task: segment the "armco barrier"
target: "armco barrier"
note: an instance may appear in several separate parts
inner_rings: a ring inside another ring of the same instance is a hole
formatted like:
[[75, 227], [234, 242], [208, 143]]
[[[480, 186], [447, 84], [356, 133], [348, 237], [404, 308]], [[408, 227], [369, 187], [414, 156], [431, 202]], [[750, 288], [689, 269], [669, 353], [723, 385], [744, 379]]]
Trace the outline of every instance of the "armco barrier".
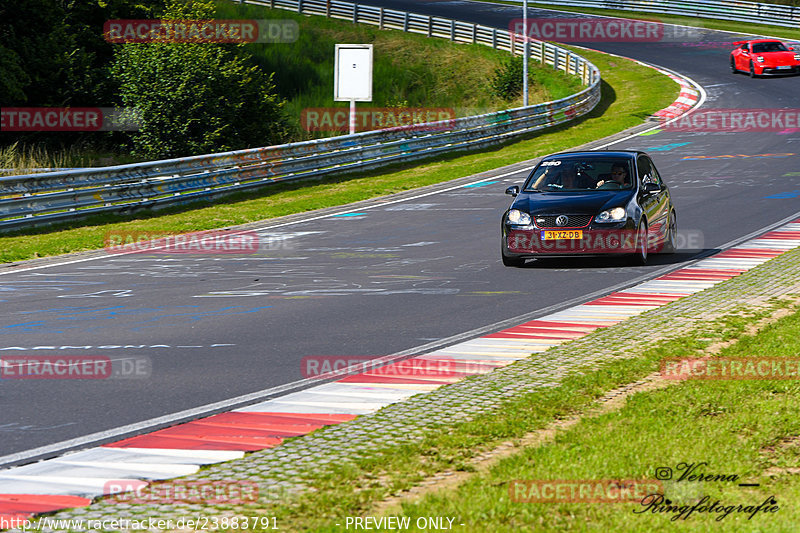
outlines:
[[[527, 1], [531, 7], [545, 3], [551, 8], [561, 6], [636, 11], [681, 16], [706, 18], [782, 26], [800, 29], [800, 6], [783, 5], [733, 0], [556, 0], [545, 2]], [[524, 0], [511, 0], [522, 5]]]
[[[580, 78], [587, 88], [566, 98], [542, 104], [430, 124], [429, 131], [411, 131], [403, 127], [246, 150], [92, 169], [41, 173], [0, 178], [0, 230], [15, 229], [104, 212], [121, 212], [209, 198], [274, 182], [321, 176], [336, 172], [368, 169], [400, 161], [409, 161], [440, 153], [489, 145], [546, 127], [563, 123], [591, 111], [600, 99], [600, 73], [594, 65], [572, 52], [547, 43], [535, 42], [530, 48], [533, 59]], [[479, 43], [520, 55], [524, 46], [505, 30], [440, 18], [337, 1], [277, 0], [273, 1], [252, 1], [248, 3], [338, 18], [463, 42]]]

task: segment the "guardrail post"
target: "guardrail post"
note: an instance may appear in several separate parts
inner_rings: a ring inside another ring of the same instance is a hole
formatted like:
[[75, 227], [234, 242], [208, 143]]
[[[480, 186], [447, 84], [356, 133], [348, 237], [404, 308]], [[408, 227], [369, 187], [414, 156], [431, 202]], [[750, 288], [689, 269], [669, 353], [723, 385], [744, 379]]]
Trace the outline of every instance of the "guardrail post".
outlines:
[[559, 49], [556, 47], [554, 47], [554, 70], [558, 70], [559, 56]]
[[[447, 133], [412, 138], [378, 132], [363, 139], [366, 145], [352, 148], [350, 136], [322, 141], [307, 141], [279, 147], [266, 147], [228, 154], [208, 155], [129, 165], [124, 171], [100, 169], [78, 175], [71, 171], [42, 177], [46, 183], [40, 183], [38, 177], [10, 185], [0, 180], [0, 191], [27, 191], [22, 199], [0, 199], [0, 230], [74, 217], [77, 208], [67, 204], [96, 207], [100, 211], [117, 211], [134, 206], [167, 205], [174, 196], [212, 191], [216, 194], [260, 186], [281, 177], [292, 179], [320, 172], [326, 173], [337, 167], [367, 168], [381, 164], [380, 159], [400, 153], [410, 153], [412, 158], [420, 157], [432, 147], [467, 146], [482, 146], [494, 143], [490, 122], [503, 121], [501, 133], [512, 133], [541, 128], [546, 123], [565, 122], [569, 117], [560, 113], [558, 119], [543, 119], [537, 115], [545, 104], [530, 107], [519, 125], [508, 125], [508, 113], [459, 119]], [[599, 98], [599, 73], [592, 64], [581, 57], [540, 41], [539, 46], [541, 61], [546, 63], [548, 46], [555, 56], [554, 67], [558, 69], [562, 55], [567, 54], [567, 72], [582, 70], [584, 80], [588, 79], [591, 90], [588, 97], [579, 100], [575, 97], [562, 99], [553, 108], [557, 110], [575, 110], [581, 114]], [[505, 51], [506, 34], [515, 53], [520, 47], [515, 44], [518, 36], [493, 28], [472, 24], [472, 41]], [[278, 2], [259, 0], [264, 5], [303, 13], [306, 6], [313, 12], [322, 14], [322, 2], [318, 0], [305, 4], [304, 0]], [[457, 21], [441, 18], [441, 27], [434, 28], [433, 17], [427, 16], [427, 33], [433, 37], [435, 28], [443, 30], [435, 36], [447, 38], [445, 24], [449, 21], [451, 41], [459, 37]], [[369, 7], [364, 18], [367, 23], [384, 27], [394, 24], [396, 18], [382, 8], [379, 22]], [[415, 32], [424, 31], [425, 16], [403, 11], [403, 31], [410, 31], [410, 16], [415, 16]], [[159, 200], [152, 177], [168, 180], [174, 195]], [[359, 23], [358, 3], [337, 3], [337, 15], [347, 19], [346, 7], [351, 5], [353, 22]], [[256, 169], [243, 178], [241, 167], [247, 162], [271, 160], [267, 169]], [[325, 16], [333, 17], [332, 0], [325, 0]], [[486, 137], [475, 137], [472, 130], [476, 128], [486, 128]], [[137, 188], [136, 198], [130, 198], [131, 187]], [[468, 42], [468, 27], [464, 26], [464, 42]], [[339, 151], [343, 145], [349, 147], [346, 152]], [[330, 158], [320, 159], [321, 154], [328, 154]], [[73, 187], [77, 180], [80, 193]], [[320, 168], [318, 158], [324, 162]], [[39, 197], [38, 192], [48, 193]]]
[[274, 0], [270, 0], [270, 8], [273, 9], [274, 9]]
[[382, 6], [379, 11], [379, 29], [383, 30], [384, 14], [384, 9]]
[[516, 48], [516, 34], [512, 33], [510, 35], [510, 51], [513, 57], [514, 54], [515, 56]]

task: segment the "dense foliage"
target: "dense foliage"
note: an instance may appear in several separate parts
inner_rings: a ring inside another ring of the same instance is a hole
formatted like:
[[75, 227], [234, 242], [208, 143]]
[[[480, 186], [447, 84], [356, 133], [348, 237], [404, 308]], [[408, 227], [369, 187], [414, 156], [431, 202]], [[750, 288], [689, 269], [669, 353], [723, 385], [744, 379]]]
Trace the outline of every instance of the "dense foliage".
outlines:
[[[141, 119], [141, 128], [132, 138], [135, 151], [142, 156], [177, 156], [276, 144], [287, 139], [285, 122], [281, 112], [281, 102], [275, 94], [272, 79], [235, 52], [235, 46], [203, 43], [156, 43], [152, 44], [123, 44], [118, 50], [110, 72], [120, 84], [121, 103], [126, 107], [135, 108]], [[164, 14], [164, 19], [210, 19], [214, 17], [214, 3], [196, 1], [191, 4], [173, 3]]]
[[[214, 18], [214, 3], [206, 0], [0, 0], [0, 72], [0, 104], [4, 107], [135, 107], [141, 124], [139, 131], [115, 133], [105, 139], [129, 145], [137, 156], [152, 158], [188, 155], [271, 144], [284, 140], [286, 128], [281, 113], [281, 101], [275, 93], [271, 78], [238, 53], [235, 46], [211, 43], [148, 43], [110, 44], [103, 38], [103, 23], [113, 19], [181, 18], [185, 19]], [[64, 134], [6, 134], [0, 137], [1, 144], [22, 140], [41, 142], [67, 140]], [[68, 137], [73, 143], [76, 138], [74, 133]]]
[[491, 89], [494, 94], [506, 100], [512, 100], [518, 97], [522, 94], [523, 86], [523, 59], [519, 56], [512, 56], [499, 67], [495, 71], [491, 81]]

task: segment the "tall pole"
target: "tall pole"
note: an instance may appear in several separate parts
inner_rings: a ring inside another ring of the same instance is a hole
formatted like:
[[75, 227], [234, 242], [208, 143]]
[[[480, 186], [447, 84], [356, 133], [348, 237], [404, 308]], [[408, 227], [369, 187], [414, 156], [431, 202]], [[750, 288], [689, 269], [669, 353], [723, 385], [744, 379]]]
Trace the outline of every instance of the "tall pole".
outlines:
[[524, 34], [523, 57], [523, 102], [524, 106], [529, 106], [528, 87], [528, 69], [529, 47], [530, 45], [528, 37], [527, 12], [527, 0], [523, 0], [523, 30]]

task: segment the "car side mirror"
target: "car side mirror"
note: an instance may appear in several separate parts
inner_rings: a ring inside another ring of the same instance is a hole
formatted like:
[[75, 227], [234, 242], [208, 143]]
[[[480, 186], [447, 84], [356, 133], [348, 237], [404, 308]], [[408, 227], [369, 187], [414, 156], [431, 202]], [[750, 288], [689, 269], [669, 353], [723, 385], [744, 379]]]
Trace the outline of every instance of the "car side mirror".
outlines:
[[512, 197], [516, 197], [519, 193], [520, 189], [519, 186], [514, 185], [516, 186], [512, 186], [508, 187], [505, 191], [505, 194], [511, 195]]
[[661, 191], [661, 187], [656, 183], [649, 182], [649, 183], [644, 183], [642, 191], [648, 194], [653, 194]]

